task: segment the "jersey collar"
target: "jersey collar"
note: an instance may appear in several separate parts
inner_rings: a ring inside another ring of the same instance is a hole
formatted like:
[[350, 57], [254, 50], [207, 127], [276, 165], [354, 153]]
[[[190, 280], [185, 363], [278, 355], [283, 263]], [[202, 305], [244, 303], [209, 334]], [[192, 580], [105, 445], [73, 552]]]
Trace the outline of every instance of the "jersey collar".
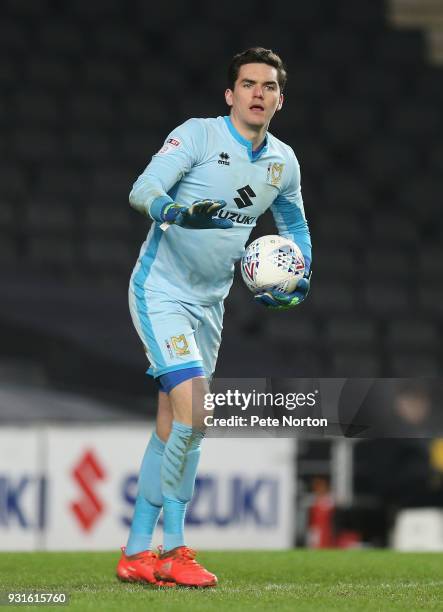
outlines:
[[232, 123], [229, 116], [224, 116], [225, 122], [232, 136], [241, 144], [247, 148], [248, 154], [250, 161], [255, 161], [261, 157], [267, 150], [268, 146], [268, 135], [266, 134], [263, 142], [258, 150], [253, 151], [252, 147], [252, 143], [243, 137], [237, 130]]

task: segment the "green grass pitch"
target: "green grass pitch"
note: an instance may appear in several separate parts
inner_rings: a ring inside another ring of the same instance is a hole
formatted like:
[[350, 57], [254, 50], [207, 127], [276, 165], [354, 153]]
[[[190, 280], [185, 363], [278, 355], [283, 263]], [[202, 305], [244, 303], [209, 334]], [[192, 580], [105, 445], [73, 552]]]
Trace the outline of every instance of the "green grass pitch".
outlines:
[[[200, 553], [199, 560], [218, 575], [219, 586], [212, 589], [159, 588], [118, 582], [114, 574], [118, 553], [0, 553], [0, 591], [24, 591], [67, 592], [70, 596], [70, 604], [63, 606], [18, 606], [22, 609], [63, 609], [67, 612], [92, 610], [147, 611], [180, 611], [293, 610], [297, 611], [340, 610], [354, 611], [363, 610], [379, 611], [396, 610], [443, 610], [443, 554], [409, 554], [372, 550], [338, 551], [319, 551], [292, 550], [266, 552], [262, 551], [210, 552]], [[7, 605], [4, 610], [19, 607]]]

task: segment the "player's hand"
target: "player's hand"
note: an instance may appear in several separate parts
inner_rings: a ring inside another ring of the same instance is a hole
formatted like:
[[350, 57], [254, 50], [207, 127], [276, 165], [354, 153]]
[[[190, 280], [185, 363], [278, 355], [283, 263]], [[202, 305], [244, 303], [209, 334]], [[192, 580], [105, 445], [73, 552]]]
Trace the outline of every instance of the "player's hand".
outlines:
[[162, 213], [162, 219], [167, 223], [190, 229], [227, 229], [233, 227], [233, 222], [225, 219], [214, 218], [214, 215], [221, 209], [226, 206], [226, 202], [219, 200], [196, 200], [189, 208], [174, 202], [164, 206]]
[[305, 300], [308, 294], [310, 287], [311, 271], [299, 281], [294, 292], [287, 294], [275, 289], [254, 295], [254, 299], [266, 306], [267, 308], [275, 310], [287, 310], [296, 306]]

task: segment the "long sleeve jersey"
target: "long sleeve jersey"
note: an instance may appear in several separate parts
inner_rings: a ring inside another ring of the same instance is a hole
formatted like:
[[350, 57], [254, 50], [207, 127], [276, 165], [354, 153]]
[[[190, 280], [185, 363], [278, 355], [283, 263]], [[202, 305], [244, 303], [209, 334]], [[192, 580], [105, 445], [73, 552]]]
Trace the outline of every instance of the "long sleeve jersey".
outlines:
[[[309, 269], [311, 261], [311, 240], [305, 216], [300, 184], [300, 168], [292, 148], [267, 132], [263, 145], [258, 151], [252, 151], [252, 144], [237, 131], [228, 117], [190, 119], [172, 131], [161, 148], [135, 183], [130, 194], [130, 206], [154, 219], [147, 237], [142, 246], [133, 277], [138, 289], [159, 291], [185, 302], [206, 305], [222, 300], [227, 296], [233, 279], [235, 262], [241, 258], [248, 238], [259, 216], [271, 207], [279, 234], [291, 239], [299, 245]], [[161, 209], [165, 203], [174, 201], [186, 206], [203, 199], [223, 200], [228, 204], [217, 212], [217, 216], [231, 220], [234, 227], [227, 229], [188, 229], [173, 225], [165, 231], [161, 228]]]

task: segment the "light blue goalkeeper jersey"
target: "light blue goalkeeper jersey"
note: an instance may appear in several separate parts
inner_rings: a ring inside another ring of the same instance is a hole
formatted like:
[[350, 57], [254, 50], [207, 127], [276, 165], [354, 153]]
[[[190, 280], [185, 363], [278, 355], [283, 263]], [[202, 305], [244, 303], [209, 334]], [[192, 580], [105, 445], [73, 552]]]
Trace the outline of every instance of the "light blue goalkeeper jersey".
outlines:
[[[311, 241], [305, 217], [301, 192], [299, 164], [292, 149], [268, 132], [262, 148], [254, 153], [250, 140], [246, 140], [234, 127], [229, 117], [190, 119], [172, 131], [159, 151], [136, 181], [130, 194], [130, 205], [151, 217], [154, 221], [143, 245], [133, 274], [133, 282], [138, 290], [155, 290], [187, 303], [209, 305], [224, 299], [228, 294], [233, 278], [235, 262], [241, 258], [245, 245], [258, 217], [270, 207], [274, 217], [279, 234], [296, 242], [301, 249], [309, 268], [311, 260]], [[187, 206], [201, 199], [224, 200], [228, 205], [217, 212], [217, 217], [231, 219], [234, 227], [227, 229], [188, 229], [173, 225], [165, 231], [161, 228], [160, 211], [165, 203], [174, 201]]]

